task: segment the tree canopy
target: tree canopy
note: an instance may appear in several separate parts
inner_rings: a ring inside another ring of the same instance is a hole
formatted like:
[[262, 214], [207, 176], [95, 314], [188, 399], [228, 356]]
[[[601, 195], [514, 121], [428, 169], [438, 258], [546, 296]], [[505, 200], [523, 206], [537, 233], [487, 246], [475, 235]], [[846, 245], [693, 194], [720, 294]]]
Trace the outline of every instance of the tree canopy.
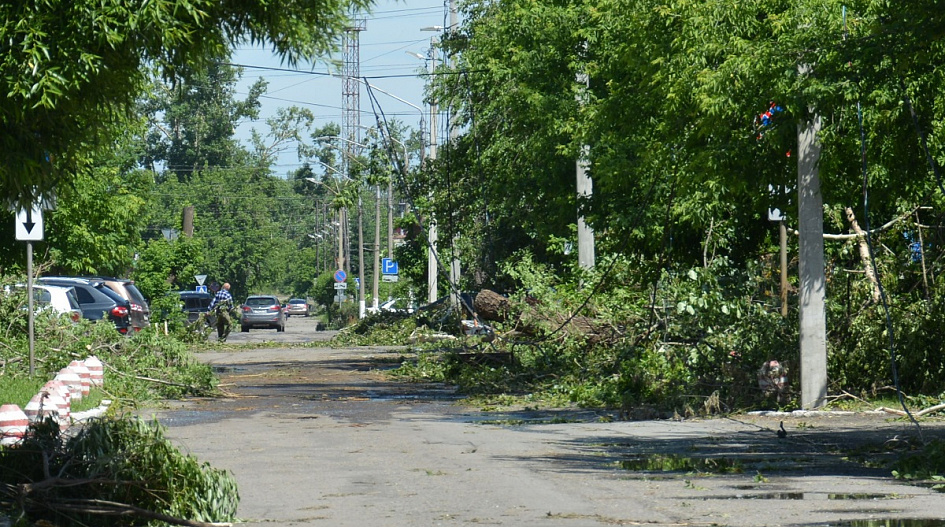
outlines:
[[[941, 23], [932, 1], [906, 6], [881, 1], [679, 0], [604, 0], [547, 2], [502, 0], [467, 3], [463, 25], [443, 40], [448, 58], [440, 68], [432, 94], [443, 108], [449, 105], [464, 134], [445, 149], [453, 164], [440, 163], [456, 211], [464, 232], [490, 231], [482, 236], [507, 242], [490, 249], [504, 255], [524, 246], [541, 255], [560, 238], [571, 238], [579, 204], [597, 231], [600, 250], [650, 254], [669, 251], [677, 261], [701, 262], [710, 244], [720, 244], [738, 260], [756, 255], [769, 235], [764, 211], [774, 205], [796, 218], [793, 200], [773, 196], [768, 187], [791, 190], [796, 174], [794, 148], [797, 127], [816, 113], [823, 119], [821, 172], [827, 208], [855, 205], [862, 200], [864, 150], [875, 216], [886, 219], [928, 198], [936, 185], [929, 162], [941, 157], [941, 140], [935, 136], [942, 120], [940, 61]], [[595, 195], [588, 203], [577, 203], [573, 167], [583, 144], [588, 145]], [[756, 118], [774, 104], [779, 110], [765, 127]], [[930, 157], [926, 158], [922, 140], [927, 140]], [[576, 79], [586, 73], [587, 87]]]
[[0, 167], [0, 194], [10, 202], [32, 203], [38, 195], [54, 195], [60, 185], [73, 185], [77, 173], [85, 169], [95, 151], [107, 147], [122, 122], [128, 120], [153, 68], [171, 80], [205, 68], [211, 62], [227, 55], [232, 45], [242, 42], [267, 43], [290, 66], [328, 51], [345, 25], [347, 9], [370, 6], [369, 0], [241, 0], [230, 2], [211, 0], [181, 0], [146, 2], [135, 0], [7, 0], [0, 3], [0, 89], [6, 99], [0, 110], [0, 147], [6, 153]]

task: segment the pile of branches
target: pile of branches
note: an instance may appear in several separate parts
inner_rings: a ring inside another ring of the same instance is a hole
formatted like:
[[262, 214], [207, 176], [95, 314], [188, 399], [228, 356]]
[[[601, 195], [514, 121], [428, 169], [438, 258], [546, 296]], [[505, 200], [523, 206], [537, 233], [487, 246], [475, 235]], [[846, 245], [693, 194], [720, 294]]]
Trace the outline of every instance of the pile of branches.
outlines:
[[162, 429], [157, 423], [150, 425], [136, 418], [104, 418], [91, 421], [73, 437], [66, 438], [52, 419], [32, 425], [24, 442], [16, 447], [0, 448], [0, 511], [8, 513], [15, 521], [24, 520], [37, 524], [44, 521], [59, 525], [82, 525], [111, 526], [144, 525], [156, 521], [177, 525], [200, 527], [227, 525], [234, 520], [239, 497], [235, 481], [230, 474], [199, 463], [195, 458], [181, 453], [164, 438]]

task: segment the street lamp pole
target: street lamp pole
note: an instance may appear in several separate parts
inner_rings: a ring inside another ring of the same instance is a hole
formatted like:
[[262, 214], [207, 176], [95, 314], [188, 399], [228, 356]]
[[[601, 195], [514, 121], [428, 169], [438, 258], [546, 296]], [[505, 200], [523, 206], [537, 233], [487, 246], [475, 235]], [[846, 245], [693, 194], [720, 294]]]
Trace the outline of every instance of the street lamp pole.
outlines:
[[[344, 262], [344, 235], [343, 222], [345, 218], [342, 212], [345, 208], [340, 208], [338, 212], [338, 248], [337, 269], [341, 269]], [[321, 184], [333, 194], [338, 195], [338, 191], [325, 184], [324, 182], [314, 178], [308, 177], [305, 180], [315, 184]], [[324, 167], [336, 173], [341, 174], [337, 169], [319, 160], [315, 159], [315, 161]]]

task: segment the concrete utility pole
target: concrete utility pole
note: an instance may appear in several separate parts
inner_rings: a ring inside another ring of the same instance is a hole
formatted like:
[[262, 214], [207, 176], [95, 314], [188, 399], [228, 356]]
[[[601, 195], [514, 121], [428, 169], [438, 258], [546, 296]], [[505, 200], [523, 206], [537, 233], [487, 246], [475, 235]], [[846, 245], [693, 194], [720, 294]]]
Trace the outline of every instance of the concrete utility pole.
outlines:
[[[806, 122], [798, 125], [798, 193], [799, 237], [799, 327], [801, 366], [801, 406], [807, 409], [820, 407], [825, 403], [827, 380], [824, 243], [823, 238], [823, 203], [820, 185], [818, 164], [821, 150], [817, 135], [821, 128], [820, 116], [815, 114]], [[801, 66], [800, 75], [806, 75], [809, 67]]]
[[[451, 251], [452, 257], [450, 271], [450, 295], [452, 307], [457, 310], [460, 308], [459, 283], [461, 272], [461, 265], [459, 253], [459, 233], [454, 230], [451, 245]], [[449, 4], [450, 14], [450, 22], [449, 31], [451, 34], [456, 31], [458, 23], [457, 9], [455, 0], [450, 0]], [[448, 114], [450, 117], [450, 139], [451, 143], [455, 148], [455, 143], [458, 137], [458, 130], [452, 110]], [[451, 65], [455, 70], [456, 62], [455, 54], [451, 58]], [[451, 222], [451, 225], [455, 230], [457, 221], [455, 217]]]
[[[577, 220], [578, 254], [579, 265], [583, 268], [590, 269], [595, 266], [595, 239], [593, 229], [587, 224], [583, 215], [579, 214]], [[593, 182], [588, 174], [589, 164], [589, 146], [585, 144], [581, 147], [581, 151], [576, 163], [576, 186], [578, 200], [580, 201], [591, 197], [593, 192]], [[582, 86], [585, 93], [579, 93], [577, 97], [579, 103], [582, 107], [586, 100], [586, 92], [589, 88], [589, 76], [584, 72], [579, 72], [576, 79], [577, 83]]]
[[379, 307], [379, 286], [380, 264], [380, 245], [381, 223], [381, 194], [379, 185], [375, 185], [375, 236], [373, 250], [374, 248], [374, 270], [372, 280], [372, 307], [376, 312]]
[[[428, 303], [437, 301], [438, 277], [437, 240], [437, 225], [435, 216], [431, 214], [427, 222], [428, 240], [428, 265], [427, 269], [428, 279]], [[437, 105], [435, 99], [431, 98], [430, 105], [430, 146], [427, 158], [431, 163], [435, 162], [437, 153]], [[429, 70], [431, 74], [435, 70], [436, 56], [435, 37], [431, 41], [431, 64]]]

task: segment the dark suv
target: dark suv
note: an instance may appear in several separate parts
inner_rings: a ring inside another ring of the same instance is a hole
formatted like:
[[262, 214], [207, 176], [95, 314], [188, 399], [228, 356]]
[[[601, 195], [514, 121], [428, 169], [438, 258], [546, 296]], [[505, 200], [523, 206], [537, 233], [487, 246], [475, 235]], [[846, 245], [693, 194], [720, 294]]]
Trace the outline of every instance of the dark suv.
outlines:
[[189, 291], [180, 291], [178, 294], [180, 299], [182, 311], [187, 314], [188, 319], [188, 323], [196, 322], [201, 314], [205, 314], [209, 324], [213, 325], [215, 320], [214, 316], [210, 314], [209, 306], [213, 297], [209, 292]]
[[132, 327], [131, 320], [131, 303], [124, 299], [111, 289], [101, 279], [56, 276], [54, 277], [40, 277], [36, 282], [40, 284], [68, 287], [73, 287], [84, 317], [90, 320], [99, 320], [107, 318], [113, 322], [120, 333], [127, 334]]
[[97, 276], [88, 278], [102, 280], [106, 286], [112, 290], [124, 299], [129, 302], [131, 311], [130, 318], [133, 329], [136, 331], [146, 328], [150, 326], [150, 308], [148, 303], [141, 292], [136, 287], [133, 280], [108, 277], [99, 277]]

